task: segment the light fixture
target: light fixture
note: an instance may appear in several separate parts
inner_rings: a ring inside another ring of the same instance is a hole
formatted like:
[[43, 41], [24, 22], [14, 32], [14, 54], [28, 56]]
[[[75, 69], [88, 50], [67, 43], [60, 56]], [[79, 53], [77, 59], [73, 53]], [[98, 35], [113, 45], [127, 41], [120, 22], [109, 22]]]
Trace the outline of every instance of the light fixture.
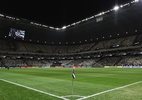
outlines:
[[116, 6], [112, 9], [116, 11], [119, 10], [119, 6]]

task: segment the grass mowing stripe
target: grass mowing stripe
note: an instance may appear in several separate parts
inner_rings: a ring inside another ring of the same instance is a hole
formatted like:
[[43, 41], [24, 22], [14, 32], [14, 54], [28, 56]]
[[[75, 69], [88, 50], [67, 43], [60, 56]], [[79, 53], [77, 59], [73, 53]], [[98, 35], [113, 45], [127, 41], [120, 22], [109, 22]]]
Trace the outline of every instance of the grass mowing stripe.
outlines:
[[69, 100], [67, 99], [63, 97], [62, 97], [52, 94], [46, 92], [36, 89], [23, 85], [13, 82], [3, 79], [0, 78], [0, 80], [5, 82], [9, 83], [22, 87], [32, 90], [38, 92], [49, 95], [55, 97], [65, 100]]
[[124, 88], [130, 86], [137, 84], [142, 83], [142, 81], [138, 81], [138, 82], [133, 83], [119, 87], [112, 89], [104, 91], [94, 94], [81, 98], [77, 99], [78, 100], [82, 100], [92, 97], [102, 94], [116, 90]]

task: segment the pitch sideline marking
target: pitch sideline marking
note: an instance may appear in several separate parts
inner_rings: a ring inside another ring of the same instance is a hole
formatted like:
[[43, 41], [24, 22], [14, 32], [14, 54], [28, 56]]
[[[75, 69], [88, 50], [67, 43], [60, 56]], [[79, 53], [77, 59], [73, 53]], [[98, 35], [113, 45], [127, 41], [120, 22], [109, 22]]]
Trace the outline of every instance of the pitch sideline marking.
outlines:
[[36, 89], [23, 85], [13, 82], [3, 79], [0, 78], [0, 80], [8, 83], [16, 85], [22, 87], [32, 90], [38, 92], [52, 96], [58, 98], [65, 100], [69, 100], [63, 97], [59, 96], [46, 92]]
[[102, 94], [116, 90], [124, 88], [130, 86], [137, 84], [142, 83], [142, 81], [138, 81], [138, 82], [133, 83], [119, 87], [112, 89], [104, 91], [94, 94], [87, 96], [77, 99], [77, 100], [81, 100], [85, 99], [96, 96]]

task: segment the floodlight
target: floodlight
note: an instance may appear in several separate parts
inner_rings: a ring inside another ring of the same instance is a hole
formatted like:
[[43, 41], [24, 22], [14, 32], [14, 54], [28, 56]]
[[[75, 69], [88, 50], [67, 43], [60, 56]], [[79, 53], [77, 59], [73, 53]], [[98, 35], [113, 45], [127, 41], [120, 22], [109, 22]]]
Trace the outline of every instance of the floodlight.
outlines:
[[116, 6], [112, 9], [116, 11], [119, 10], [119, 6]]
[[66, 29], [66, 26], [63, 26], [62, 29]]

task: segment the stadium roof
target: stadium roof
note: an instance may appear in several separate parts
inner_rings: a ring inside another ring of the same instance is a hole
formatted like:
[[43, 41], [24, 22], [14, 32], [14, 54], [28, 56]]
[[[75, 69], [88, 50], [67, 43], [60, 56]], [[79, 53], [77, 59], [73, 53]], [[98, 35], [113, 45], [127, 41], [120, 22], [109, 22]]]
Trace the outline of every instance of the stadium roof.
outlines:
[[129, 2], [133, 0], [92, 0], [94, 1], [86, 0], [79, 1], [73, 0], [65, 0], [67, 1], [60, 0], [56, 0], [44, 1], [34, 0], [34, 2], [32, 3], [25, 1], [17, 1], [1, 0], [0, 5], [0, 13], [12, 15], [13, 16], [27, 19], [37, 23], [44, 24], [53, 27], [57, 27], [59, 28], [63, 26], [67, 26], [68, 25], [79, 21], [97, 14], [104, 11], [111, 9], [116, 5], [124, 4]]
[[141, 30], [142, 24], [142, 13], [141, 11], [142, 7], [142, 3], [141, 1], [133, 0], [133, 1], [119, 5], [98, 13], [92, 16], [86, 17], [84, 19], [60, 28], [56, 28], [48, 26], [34, 22], [21, 19], [22, 18], [16, 18], [6, 15], [1, 14], [0, 17], [0, 37], [2, 37], [7, 38], [9, 33], [10, 28], [14, 28], [21, 29], [26, 31], [26, 34], [24, 40], [26, 41], [30, 41], [43, 43], [58, 44], [66, 44], [70, 43], [73, 44], [82, 43], [95, 42], [99, 40], [115, 38], [116, 37], [121, 37], [135, 34], [142, 33], [142, 28]]

